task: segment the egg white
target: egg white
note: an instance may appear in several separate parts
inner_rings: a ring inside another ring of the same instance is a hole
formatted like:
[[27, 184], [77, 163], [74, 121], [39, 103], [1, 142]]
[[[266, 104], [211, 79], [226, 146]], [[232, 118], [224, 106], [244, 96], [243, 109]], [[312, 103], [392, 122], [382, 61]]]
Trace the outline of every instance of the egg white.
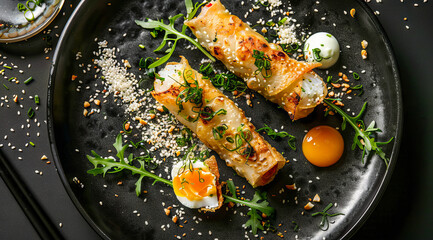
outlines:
[[[213, 197], [209, 196], [205, 197], [200, 200], [190, 200], [185, 197], [178, 196], [176, 195], [177, 199], [185, 206], [192, 209], [201, 208], [206, 208], [210, 209], [218, 207], [219, 203], [218, 198], [216, 193]], [[185, 162], [181, 161], [174, 164], [172, 170], [171, 175], [173, 180], [176, 176], [177, 176], [179, 171], [184, 164], [184, 163]], [[197, 162], [193, 163], [193, 168], [197, 168], [208, 169], [208, 167], [204, 165], [204, 163], [200, 161], [195, 161]], [[216, 181], [214, 177], [213, 184], [214, 185], [216, 185]]]

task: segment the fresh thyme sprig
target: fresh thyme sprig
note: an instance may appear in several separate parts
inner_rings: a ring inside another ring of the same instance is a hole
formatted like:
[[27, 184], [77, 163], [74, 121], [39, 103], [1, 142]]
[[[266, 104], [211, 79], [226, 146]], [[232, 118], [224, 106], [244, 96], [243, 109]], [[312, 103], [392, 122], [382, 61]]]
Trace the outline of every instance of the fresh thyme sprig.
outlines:
[[288, 144], [291, 149], [295, 151], [296, 151], [296, 137], [284, 131], [278, 132], [277, 132], [271, 128], [266, 124], [264, 124], [264, 127], [257, 130], [256, 131], [258, 132], [265, 131], [265, 133], [273, 139], [275, 140], [277, 137], [282, 138], [289, 137]]
[[314, 213], [310, 216], [314, 216], [313, 217], [318, 215], [322, 215], [322, 217], [321, 221], [319, 225], [320, 229], [324, 231], [328, 230], [329, 226], [329, 222], [328, 217], [333, 217], [339, 215], [343, 215], [345, 214], [341, 213], [330, 214], [326, 212], [331, 208], [332, 208], [333, 204], [331, 203], [327, 205], [323, 211]]
[[[177, 44], [180, 39], [184, 39], [190, 42], [195, 46], [203, 53], [212, 61], [216, 61], [214, 57], [209, 53], [196, 41], [192, 38], [186, 35], [187, 26], [184, 24], [181, 31], [176, 30], [174, 26], [176, 20], [184, 16], [184, 14], [179, 14], [169, 18], [169, 24], [165, 24], [163, 20], [159, 21], [148, 19], [146, 21], [142, 21], [136, 20], [135, 23], [143, 28], [156, 31], [152, 34], [156, 36], [155, 32], [163, 31], [165, 32], [164, 37], [160, 45], [153, 51], [156, 52], [161, 51], [168, 41], [172, 41], [172, 45], [164, 52], [168, 53], [155, 62], [148, 66], [148, 68], [154, 68], [161, 65], [167, 61], [173, 54]], [[191, 0], [185, 0], [185, 4], [187, 9], [187, 16], [183, 19], [188, 20], [193, 18], [197, 11], [205, 2], [199, 4], [197, 3], [194, 5]]]
[[361, 118], [366, 109], [367, 102], [365, 102], [361, 110], [357, 116], [353, 117], [350, 116], [344, 111], [332, 103], [333, 99], [324, 99], [324, 102], [331, 108], [335, 111], [342, 116], [343, 120], [341, 127], [342, 130], [345, 130], [347, 122], [355, 131], [355, 135], [353, 140], [352, 149], [353, 150], [357, 147], [363, 151], [362, 156], [362, 164], [364, 164], [364, 159], [372, 152], [378, 155], [384, 162], [388, 169], [389, 160], [386, 155], [380, 147], [389, 143], [393, 140], [393, 137], [386, 142], [376, 142], [374, 137], [372, 135], [378, 132], [381, 132], [381, 129], [375, 127], [375, 121], [372, 121], [365, 129], [365, 124]]
[[[127, 161], [125, 161], [125, 151], [130, 146], [122, 144], [122, 134], [117, 135], [115, 143], [113, 145], [117, 152], [116, 156], [118, 157], [118, 161], [113, 158], [104, 158], [99, 155], [94, 151], [91, 151], [93, 156], [87, 155], [88, 160], [94, 165], [93, 169], [87, 171], [87, 173], [92, 174], [95, 176], [101, 174], [104, 178], [107, 173], [117, 173], [124, 170], [128, 170], [132, 172], [132, 175], [139, 174], [140, 176], [136, 183], [136, 195], [139, 196], [141, 191], [141, 187], [142, 179], [145, 177], [154, 178], [154, 183], [159, 182], [164, 183], [172, 187], [172, 182], [163, 178], [156, 176], [145, 169], [148, 167], [149, 161], [150, 159], [143, 156], [139, 157], [135, 157], [132, 153], [128, 156]], [[137, 167], [132, 164], [137, 161], [141, 167]]]
[[256, 234], [258, 229], [263, 230], [265, 229], [261, 223], [262, 217], [259, 212], [263, 213], [269, 217], [275, 212], [275, 209], [270, 206], [267, 200], [267, 196], [266, 192], [261, 192], [256, 190], [252, 200], [243, 200], [239, 199], [236, 195], [236, 188], [232, 180], [227, 180], [227, 187], [231, 195], [232, 196], [223, 195], [225, 199], [224, 203], [227, 203], [231, 202], [236, 204], [240, 204], [246, 206], [250, 208], [249, 212], [246, 214], [250, 216], [250, 219], [245, 223], [245, 227], [251, 227], [253, 234]]

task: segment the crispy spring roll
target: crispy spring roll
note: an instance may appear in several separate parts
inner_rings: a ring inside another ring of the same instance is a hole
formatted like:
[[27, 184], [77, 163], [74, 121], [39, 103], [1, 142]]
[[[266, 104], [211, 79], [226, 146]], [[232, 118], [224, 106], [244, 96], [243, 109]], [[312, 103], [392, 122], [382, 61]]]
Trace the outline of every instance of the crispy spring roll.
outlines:
[[[230, 14], [228, 10], [221, 4], [220, 0], [215, 0], [203, 7], [199, 16], [186, 22], [198, 40], [211, 54], [224, 63], [227, 68], [235, 74], [245, 80], [249, 88], [261, 94], [267, 99], [278, 104], [286, 110], [293, 121], [305, 117], [312, 112], [317, 105], [321, 103], [327, 93], [326, 85], [323, 81], [312, 69], [321, 65], [320, 63], [311, 63], [301, 62], [291, 58], [285, 53], [279, 45], [271, 43], [236, 16]], [[263, 60], [267, 60], [267, 65], [263, 67]]]
[[233, 102], [212, 85], [208, 79], [203, 79], [201, 74], [192, 69], [185, 58], [181, 57], [181, 63], [172, 62], [167, 64], [165, 68], [159, 72], [160, 79], [155, 79], [153, 97], [162, 104], [182, 123], [194, 132], [202, 142], [217, 153], [231, 167], [241, 176], [247, 179], [250, 184], [254, 187], [266, 185], [273, 180], [279, 169], [283, 167], [286, 161], [283, 156], [257, 133], [254, 126], [246, 117], [243, 111], [236, 106]]

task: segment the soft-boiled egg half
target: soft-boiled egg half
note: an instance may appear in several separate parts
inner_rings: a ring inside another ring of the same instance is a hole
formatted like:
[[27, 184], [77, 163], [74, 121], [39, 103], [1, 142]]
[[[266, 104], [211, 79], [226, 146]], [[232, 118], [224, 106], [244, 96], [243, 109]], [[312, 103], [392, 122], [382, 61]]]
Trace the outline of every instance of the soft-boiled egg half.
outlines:
[[340, 49], [339, 44], [336, 38], [332, 35], [326, 32], [319, 32], [314, 34], [308, 38], [304, 45], [304, 57], [307, 62], [319, 62], [323, 65], [318, 68], [325, 69], [329, 68], [335, 64], [339, 58], [340, 53]]
[[173, 165], [172, 171], [173, 185], [174, 191], [177, 198], [183, 205], [189, 208], [200, 208], [213, 209], [219, 207], [219, 200], [217, 194], [217, 177], [213, 174], [205, 163], [197, 160], [196, 162], [190, 161], [181, 161]]
[[336, 129], [325, 125], [315, 127], [308, 132], [303, 139], [302, 148], [303, 153], [307, 160], [314, 165], [320, 167], [327, 167], [332, 165], [336, 163], [341, 157], [343, 153], [344, 149], [344, 142], [342, 137], [340, 133]]

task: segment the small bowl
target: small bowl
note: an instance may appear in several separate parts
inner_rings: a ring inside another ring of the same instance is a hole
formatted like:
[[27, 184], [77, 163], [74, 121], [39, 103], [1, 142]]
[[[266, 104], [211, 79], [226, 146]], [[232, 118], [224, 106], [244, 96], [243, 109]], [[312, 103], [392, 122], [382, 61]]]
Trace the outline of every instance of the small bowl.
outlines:
[[[17, 1], [9, 1], [2, 3], [2, 7], [0, 13], [4, 17], [0, 17], [0, 43], [9, 43], [22, 41], [34, 36], [47, 27], [54, 19], [60, 11], [65, 1], [63, 0], [45, 0], [40, 6], [36, 6], [35, 1], [31, 0], [23, 3], [26, 8], [26, 15], [23, 10], [21, 13], [16, 5]], [[28, 19], [31, 14], [34, 16], [34, 20], [30, 21], [26, 20], [27, 15]], [[33, 11], [29, 11], [27, 4], [35, 10]], [[34, 3], [34, 6], [30, 5]]]

